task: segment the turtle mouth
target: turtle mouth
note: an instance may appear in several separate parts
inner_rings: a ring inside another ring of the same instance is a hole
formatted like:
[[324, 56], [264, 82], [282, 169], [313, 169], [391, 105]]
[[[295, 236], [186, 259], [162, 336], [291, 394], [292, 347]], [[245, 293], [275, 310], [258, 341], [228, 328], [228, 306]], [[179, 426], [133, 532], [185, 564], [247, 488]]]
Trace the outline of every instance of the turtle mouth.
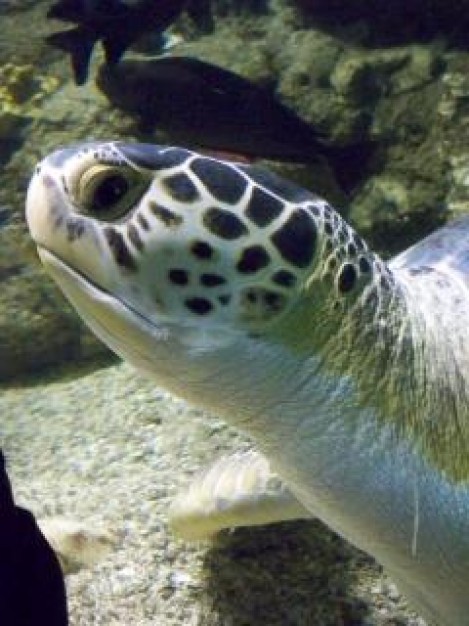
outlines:
[[59, 286], [64, 294], [83, 319], [100, 338], [116, 352], [122, 355], [122, 347], [125, 343], [125, 354], [135, 351], [135, 347], [139, 342], [130, 342], [132, 331], [148, 339], [160, 340], [169, 338], [169, 326], [158, 325], [126, 302], [97, 284], [86, 275], [68, 264], [47, 248], [41, 245], [37, 245], [38, 253], [42, 263], [47, 271]]

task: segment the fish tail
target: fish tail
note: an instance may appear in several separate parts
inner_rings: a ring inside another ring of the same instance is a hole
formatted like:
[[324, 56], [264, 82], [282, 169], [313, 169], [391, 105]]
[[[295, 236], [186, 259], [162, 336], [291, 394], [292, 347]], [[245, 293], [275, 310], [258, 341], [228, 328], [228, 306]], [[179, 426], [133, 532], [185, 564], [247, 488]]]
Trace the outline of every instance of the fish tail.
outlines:
[[47, 43], [52, 46], [68, 52], [71, 56], [71, 63], [74, 75], [76, 85], [83, 85], [87, 79], [90, 59], [93, 47], [96, 41], [96, 37], [78, 27], [77, 28], [52, 34], [46, 38]]
[[106, 38], [102, 40], [102, 44], [105, 52], [106, 64], [109, 65], [114, 65], [118, 63], [130, 43], [128, 37], [124, 35], [120, 37], [116, 35], [111, 38]]

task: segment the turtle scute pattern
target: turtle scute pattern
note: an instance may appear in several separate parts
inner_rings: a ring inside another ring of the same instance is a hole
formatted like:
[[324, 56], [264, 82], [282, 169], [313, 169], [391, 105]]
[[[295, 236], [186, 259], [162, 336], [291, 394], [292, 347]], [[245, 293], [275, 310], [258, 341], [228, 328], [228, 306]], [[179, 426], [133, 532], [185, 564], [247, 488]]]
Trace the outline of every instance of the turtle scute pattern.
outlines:
[[[361, 239], [325, 201], [291, 183], [258, 168], [214, 159], [178, 148], [116, 144], [86, 146], [72, 159], [74, 171], [70, 193], [75, 205], [85, 214], [97, 219], [116, 265], [123, 271], [134, 274], [144, 271], [142, 259], [157, 253], [147, 249], [154, 244], [152, 233], [158, 228], [165, 240], [158, 257], [159, 277], [166, 285], [155, 288], [155, 303], [173, 314], [176, 306], [180, 314], [210, 319], [233, 318], [249, 326], [263, 324], [274, 320], [289, 308], [298, 290], [304, 289], [313, 276], [332, 284], [338, 297], [352, 295], [359, 284], [371, 279], [374, 256]], [[79, 216], [69, 217], [67, 228], [76, 235]], [[83, 167], [77, 167], [77, 160], [83, 160]], [[171, 292], [171, 303], [165, 297]]]

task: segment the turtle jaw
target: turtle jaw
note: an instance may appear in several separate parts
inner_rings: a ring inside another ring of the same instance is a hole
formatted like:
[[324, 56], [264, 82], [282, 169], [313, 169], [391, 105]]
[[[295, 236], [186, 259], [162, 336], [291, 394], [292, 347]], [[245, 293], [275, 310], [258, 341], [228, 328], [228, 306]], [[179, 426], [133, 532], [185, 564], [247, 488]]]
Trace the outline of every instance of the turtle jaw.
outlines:
[[75, 270], [45, 248], [38, 246], [38, 254], [47, 272], [54, 280], [84, 321], [101, 340], [120, 356], [128, 360], [141, 369], [154, 371], [154, 362], [157, 355], [156, 348], [162, 345], [167, 349], [171, 339], [175, 334], [173, 329], [168, 325], [150, 320], [118, 298], [112, 295]]
[[196, 325], [175, 320], [162, 318], [161, 320], [149, 319], [125, 301], [98, 286], [43, 247], [38, 246], [38, 253], [45, 268], [85, 323], [101, 341], [120, 357], [130, 363], [148, 377], [177, 395], [200, 402], [200, 385], [206, 385], [213, 377], [206, 377], [199, 358], [209, 356], [210, 361], [226, 363], [232, 347], [243, 341], [249, 340], [244, 332], [231, 331], [225, 327], [211, 329], [208, 336]]

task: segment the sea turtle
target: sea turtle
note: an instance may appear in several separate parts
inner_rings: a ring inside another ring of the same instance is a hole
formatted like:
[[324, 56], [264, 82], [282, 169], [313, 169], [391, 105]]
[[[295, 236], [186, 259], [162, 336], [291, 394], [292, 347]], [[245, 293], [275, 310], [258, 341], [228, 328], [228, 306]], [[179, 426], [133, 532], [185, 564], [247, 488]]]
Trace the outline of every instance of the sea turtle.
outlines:
[[[469, 623], [469, 407], [468, 403], [469, 363], [469, 218], [460, 218], [385, 264], [326, 201], [259, 167], [210, 158], [184, 148], [113, 142], [87, 142], [58, 150], [38, 164], [27, 195], [27, 221], [44, 266], [89, 326], [112, 349], [170, 391], [221, 416], [250, 435], [262, 457], [256, 453], [233, 460], [209, 473], [202, 488], [192, 487], [188, 505], [175, 504], [175, 525], [181, 528], [194, 513], [203, 533], [221, 525], [315, 515], [347, 539], [372, 555], [383, 565], [419, 612], [432, 624], [459, 626]], [[209, 506], [198, 506], [208, 496]]]

